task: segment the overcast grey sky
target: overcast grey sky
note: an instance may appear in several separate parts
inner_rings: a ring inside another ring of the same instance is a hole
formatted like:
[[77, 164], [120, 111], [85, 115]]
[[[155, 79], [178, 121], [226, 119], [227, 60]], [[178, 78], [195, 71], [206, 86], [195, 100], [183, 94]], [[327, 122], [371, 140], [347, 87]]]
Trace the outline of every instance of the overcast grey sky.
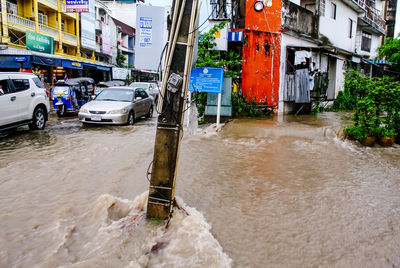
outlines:
[[[201, 8], [200, 13], [199, 24], [202, 24], [208, 17], [211, 10], [209, 6], [209, 0], [200, 0], [201, 2]], [[168, 6], [172, 6], [172, 0], [145, 0], [145, 3], [148, 4], [148, 3], [154, 6], [162, 6], [160, 7]], [[201, 30], [207, 27], [208, 23], [206, 23], [201, 27], [200, 31]]]

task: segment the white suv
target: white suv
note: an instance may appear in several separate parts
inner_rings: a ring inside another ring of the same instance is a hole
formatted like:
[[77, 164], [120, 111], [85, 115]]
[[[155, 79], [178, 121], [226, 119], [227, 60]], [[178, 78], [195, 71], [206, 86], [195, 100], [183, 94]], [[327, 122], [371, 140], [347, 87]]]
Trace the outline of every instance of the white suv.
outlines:
[[27, 73], [12, 73], [2, 72], [0, 75], [0, 131], [3, 130], [11, 129], [28, 124], [30, 129], [44, 129], [48, 117], [48, 113], [50, 108], [46, 90], [43, 84], [36, 75]]

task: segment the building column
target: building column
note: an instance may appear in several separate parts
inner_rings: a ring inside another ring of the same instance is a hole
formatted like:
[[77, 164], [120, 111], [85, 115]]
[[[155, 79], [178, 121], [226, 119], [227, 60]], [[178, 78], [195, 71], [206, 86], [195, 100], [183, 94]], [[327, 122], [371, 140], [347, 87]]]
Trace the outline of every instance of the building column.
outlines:
[[79, 34], [80, 30], [80, 20], [79, 13], [76, 13], [76, 23], [75, 27], [77, 40], [77, 47], [76, 56], [81, 57], [80, 48], [80, 38]]
[[38, 14], [38, 0], [33, 0], [34, 17], [35, 19], [35, 32], [39, 32]]
[[[62, 25], [61, 8], [61, 1], [63, 0], [58, 0], [57, 2], [58, 12], [57, 10], [58, 29], [59, 42], [58, 45], [58, 51], [59, 53], [63, 53], [63, 49], [62, 47], [63, 41], [62, 43], [63, 38], [62, 31]], [[36, 1], [38, 0], [34, 0]]]
[[2, 43], [9, 43], [10, 41], [10, 39], [8, 33], [8, 19], [6, 9], [7, 11], [7, 6], [6, 4], [7, 2], [3, 0], [2, 2], [1, 0], [1, 7], [2, 13], [1, 11], [2, 23]]

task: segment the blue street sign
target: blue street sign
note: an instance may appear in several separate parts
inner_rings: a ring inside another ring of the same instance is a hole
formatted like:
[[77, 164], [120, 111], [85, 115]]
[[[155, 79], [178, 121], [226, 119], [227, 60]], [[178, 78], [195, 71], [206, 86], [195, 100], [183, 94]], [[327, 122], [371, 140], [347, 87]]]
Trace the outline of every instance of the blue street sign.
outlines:
[[14, 61], [17, 62], [23, 62], [27, 61], [27, 58], [24, 56], [17, 56], [19, 57], [14, 57]]
[[222, 93], [223, 77], [224, 72], [223, 68], [215, 67], [199, 67], [193, 69], [191, 73], [190, 80], [189, 91], [205, 92], [216, 93]]

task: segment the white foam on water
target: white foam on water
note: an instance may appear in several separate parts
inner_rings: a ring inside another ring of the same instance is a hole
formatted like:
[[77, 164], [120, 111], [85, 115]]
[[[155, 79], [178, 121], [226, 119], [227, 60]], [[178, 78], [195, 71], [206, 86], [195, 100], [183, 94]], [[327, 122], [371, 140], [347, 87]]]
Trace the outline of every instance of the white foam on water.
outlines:
[[211, 233], [211, 227], [206, 221], [202, 214], [195, 209], [188, 206], [181, 200], [177, 199], [178, 208], [174, 208], [173, 215], [168, 223], [157, 223], [146, 220], [147, 191], [132, 201], [115, 197], [107, 194], [100, 197], [95, 203], [92, 210], [72, 220], [67, 220], [58, 222], [56, 238], [59, 242], [48, 258], [37, 266], [42, 267], [178, 267], [231, 267], [232, 261], [223, 251], [221, 246]]

